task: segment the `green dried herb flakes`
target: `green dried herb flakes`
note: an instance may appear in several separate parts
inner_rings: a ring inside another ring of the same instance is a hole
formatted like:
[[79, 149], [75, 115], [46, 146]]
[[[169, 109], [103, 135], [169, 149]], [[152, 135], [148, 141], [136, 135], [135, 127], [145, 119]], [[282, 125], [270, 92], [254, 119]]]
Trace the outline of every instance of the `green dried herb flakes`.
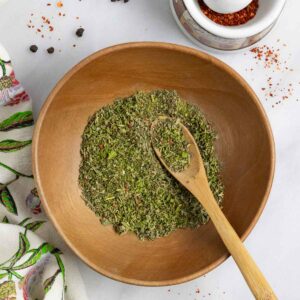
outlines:
[[162, 158], [168, 167], [172, 170], [176, 172], [180, 172], [184, 170], [190, 163], [190, 154], [188, 149], [189, 145], [184, 136], [183, 131], [178, 119], [176, 120], [168, 118], [164, 119], [158, 120], [153, 129], [152, 136], [152, 140], [153, 146], [159, 150]]
[[123, 99], [118, 99], [111, 105], [103, 107], [90, 118], [82, 136], [81, 155], [81, 163], [79, 173], [79, 182], [84, 200], [90, 209], [92, 209], [99, 218], [102, 224], [112, 224], [118, 233], [132, 231], [141, 239], [153, 239], [164, 236], [179, 228], [194, 228], [209, 221], [208, 215], [196, 199], [185, 189], [166, 171], [157, 158], [151, 144], [151, 123], [162, 115], [177, 119], [187, 127], [193, 135], [201, 151], [211, 188], [219, 205], [223, 198], [223, 187], [219, 174], [219, 165], [215, 154], [214, 145], [216, 135], [197, 107], [182, 100], [175, 91], [158, 90], [151, 92], [138, 92], [134, 95]]

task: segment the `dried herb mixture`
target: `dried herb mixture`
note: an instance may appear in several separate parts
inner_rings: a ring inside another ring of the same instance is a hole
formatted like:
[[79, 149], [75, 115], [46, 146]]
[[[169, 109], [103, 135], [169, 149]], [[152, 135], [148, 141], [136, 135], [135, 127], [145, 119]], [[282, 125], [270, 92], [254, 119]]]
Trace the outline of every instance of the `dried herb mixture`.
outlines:
[[116, 232], [120, 234], [131, 231], [135, 233], [140, 239], [153, 239], [165, 236], [179, 228], [194, 228], [207, 222], [209, 217], [197, 200], [186, 190], [166, 171], [157, 158], [151, 144], [151, 124], [159, 116], [164, 115], [181, 121], [192, 133], [200, 149], [205, 165], [211, 188], [218, 203], [222, 203], [223, 195], [223, 187], [220, 177], [220, 170], [214, 147], [216, 135], [197, 107], [182, 100], [175, 91], [158, 90], [151, 92], [138, 92], [130, 97], [116, 100], [113, 104], [103, 107], [90, 118], [82, 136], [81, 155], [81, 163], [79, 173], [79, 184], [82, 190], [82, 195], [88, 207], [93, 210], [103, 224], [112, 224]]
[[181, 172], [189, 166], [190, 162], [189, 144], [186, 140], [184, 136], [183, 131], [178, 119], [174, 119], [166, 118], [167, 119], [162, 119], [157, 122], [152, 130], [152, 143], [154, 147], [158, 149], [160, 153], [162, 158], [167, 166], [173, 171], [177, 172]]

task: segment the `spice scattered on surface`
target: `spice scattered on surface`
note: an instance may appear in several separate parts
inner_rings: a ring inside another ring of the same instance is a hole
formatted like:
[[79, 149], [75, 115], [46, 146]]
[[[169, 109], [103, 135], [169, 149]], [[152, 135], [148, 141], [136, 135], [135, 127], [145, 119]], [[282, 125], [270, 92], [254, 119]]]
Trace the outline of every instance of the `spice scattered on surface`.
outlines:
[[164, 162], [172, 171], [179, 172], [183, 171], [190, 163], [190, 154], [188, 149], [189, 145], [184, 136], [180, 121], [175, 119], [167, 118], [168, 119], [159, 120], [154, 126], [152, 134], [152, 143], [154, 148], [158, 149]]
[[134, 95], [123, 99], [118, 99], [110, 105], [103, 107], [90, 118], [82, 136], [81, 152], [81, 161], [79, 173], [79, 184], [82, 190], [82, 195], [87, 205], [99, 218], [102, 224], [112, 224], [116, 232], [120, 234], [130, 231], [135, 233], [140, 239], [153, 239], [165, 236], [179, 228], [194, 228], [209, 221], [209, 217], [199, 202], [166, 171], [157, 158], [151, 144], [151, 123], [161, 115], [180, 120], [192, 133], [201, 151], [211, 188], [218, 203], [222, 203], [223, 195], [223, 187], [220, 177], [220, 167], [215, 153], [214, 144], [216, 134], [197, 107], [182, 100], [175, 91], [160, 90], [148, 93], [144, 92], [138, 92]]
[[85, 30], [83, 29], [85, 28], [79, 28], [76, 30], [76, 34], [78, 37], [82, 37]]
[[55, 50], [54, 47], [49, 47], [47, 50], [47, 51], [49, 54], [53, 54]]
[[261, 91], [264, 93], [265, 100], [269, 102], [273, 108], [278, 105], [285, 103], [293, 96], [295, 91], [293, 82], [287, 82], [285, 74], [288, 73], [293, 72], [293, 69], [289, 67], [288, 60], [292, 54], [288, 54], [288, 56], [282, 47], [286, 47], [285, 43], [282, 44], [280, 39], [277, 39], [276, 44], [273, 46], [263, 45], [251, 48], [249, 52], [254, 60], [255, 66], [246, 68], [246, 71], [254, 72], [259, 71], [260, 73], [263, 67], [265, 76], [265, 81], [261, 81], [262, 83]]
[[237, 12], [228, 14], [224, 14], [218, 13], [212, 10], [207, 6], [203, 0], [199, 0], [199, 4], [202, 11], [206, 16], [214, 22], [221, 25], [226, 26], [234, 26], [241, 25], [246, 23], [255, 17], [256, 14], [259, 7], [259, 5], [258, 0], [253, 0], [248, 6], [241, 10]]
[[266, 69], [269, 68], [274, 67], [278, 70], [281, 70], [282, 66], [282, 63], [280, 57], [280, 50], [279, 48], [275, 49], [274, 47], [270, 47], [266, 45], [262, 45], [262, 46], [255, 47], [250, 49], [250, 50], [254, 55], [254, 59], [261, 61]]
[[[60, 10], [58, 16], [66, 17], [66, 13], [61, 9], [63, 6], [63, 1], [57, 1], [52, 6], [51, 2], [46, 3], [46, 7], [54, 6], [54, 8], [51, 7], [50, 12], [52, 15], [34, 15], [32, 12], [26, 25], [29, 29], [33, 30], [40, 38], [45, 39], [50, 39], [54, 38], [60, 40], [61, 38], [56, 37], [55, 28], [61, 28], [63, 20], [61, 19], [61, 17], [59, 21], [56, 13], [53, 15], [53, 9]], [[84, 29], [78, 30], [78, 37], [82, 37]], [[79, 16], [72, 16], [72, 20], [79, 20]], [[76, 26], [78, 28], [78, 22]], [[77, 47], [75, 46], [71, 44], [73, 47]], [[57, 45], [52, 45], [55, 46]]]
[[31, 52], [35, 53], [39, 50], [38, 49], [37, 45], [31, 45], [29, 49], [30, 49]]

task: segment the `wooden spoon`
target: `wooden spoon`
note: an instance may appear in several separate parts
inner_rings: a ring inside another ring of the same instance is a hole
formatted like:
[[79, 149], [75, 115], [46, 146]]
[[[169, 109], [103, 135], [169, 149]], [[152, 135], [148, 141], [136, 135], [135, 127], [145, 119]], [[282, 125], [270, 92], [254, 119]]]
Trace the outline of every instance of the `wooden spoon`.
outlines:
[[[225, 245], [237, 264], [255, 298], [261, 300], [268, 300], [277, 299], [277, 298], [271, 287], [245, 247], [235, 231], [228, 221], [215, 200], [209, 185], [201, 155], [197, 145], [192, 135], [189, 131], [183, 124], [179, 123], [183, 130], [183, 133], [189, 145], [189, 150], [191, 157], [191, 163], [186, 169], [181, 172], [173, 172], [165, 163], [159, 150], [153, 146], [155, 152], [157, 156], [166, 169], [186, 188], [195, 196], [205, 209], [210, 217], [214, 225]], [[152, 128], [162, 119], [167, 117], [161, 117], [152, 123]]]

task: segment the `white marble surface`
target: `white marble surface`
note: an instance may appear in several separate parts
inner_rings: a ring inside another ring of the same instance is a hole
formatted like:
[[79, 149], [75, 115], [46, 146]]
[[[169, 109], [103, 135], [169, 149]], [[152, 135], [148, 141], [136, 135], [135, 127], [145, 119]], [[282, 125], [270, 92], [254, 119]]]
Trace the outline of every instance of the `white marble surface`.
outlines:
[[[129, 4], [113, 3], [108, 0], [64, 0], [64, 10], [67, 14], [65, 18], [58, 18], [55, 6], [47, 7], [46, 3], [56, 1], [48, 0], [9, 0], [0, 10], [0, 41], [8, 50], [14, 63], [17, 76], [34, 99], [34, 107], [36, 115], [51, 89], [64, 73], [83, 58], [95, 51], [114, 44], [132, 41], [163, 41], [195, 47], [178, 29], [171, 15], [168, 0], [130, 0]], [[300, 186], [300, 103], [295, 100], [300, 97], [300, 38], [300, 1], [288, 0], [282, 16], [272, 31], [260, 44], [266, 44], [281, 48], [282, 56], [287, 58], [288, 64], [295, 71], [282, 73], [264, 69], [261, 65], [256, 65], [248, 50], [225, 53], [204, 49], [227, 63], [243, 75], [260, 97], [269, 117], [275, 137], [277, 156], [275, 180], [268, 203], [257, 225], [245, 243], [262, 269], [281, 299], [295, 300], [300, 299]], [[90, 299], [113, 300], [121, 300], [216, 299], [246, 300], [252, 298], [249, 291], [232, 259], [228, 259], [225, 263], [205, 276], [191, 282], [172, 287], [150, 288], [131, 286], [114, 281], [97, 274], [81, 263], [81, 271], [85, 281]], [[266, 78], [270, 75], [276, 81], [282, 79], [280, 84], [284, 86], [293, 83], [295, 90], [292, 97], [285, 103], [272, 108], [273, 100], [265, 100], [261, 88], [266, 86]], [[43, 15], [48, 16], [55, 15], [53, 21], [55, 28], [51, 40], [47, 38], [42, 39], [26, 26], [31, 12], [35, 13], [34, 17]], [[79, 40], [74, 35], [74, 31], [81, 24], [86, 30], [84, 37]], [[61, 51], [50, 56], [45, 51], [46, 47], [53, 46]], [[29, 45], [34, 43], [39, 46], [39, 51], [34, 55], [28, 51]], [[253, 66], [253, 72], [244, 70]], [[201, 293], [194, 293], [198, 287]], [[77, 21], [75, 16], [81, 16]]]

